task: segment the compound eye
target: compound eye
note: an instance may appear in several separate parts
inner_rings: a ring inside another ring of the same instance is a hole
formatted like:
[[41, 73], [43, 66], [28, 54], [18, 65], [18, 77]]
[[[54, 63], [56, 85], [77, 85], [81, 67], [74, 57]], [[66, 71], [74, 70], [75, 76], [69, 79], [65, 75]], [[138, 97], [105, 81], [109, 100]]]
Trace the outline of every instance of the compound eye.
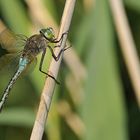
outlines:
[[40, 30], [40, 34], [41, 33], [46, 37], [44, 38], [50, 39], [54, 39], [54, 32], [52, 27], [48, 27], [50, 28], [42, 29]]

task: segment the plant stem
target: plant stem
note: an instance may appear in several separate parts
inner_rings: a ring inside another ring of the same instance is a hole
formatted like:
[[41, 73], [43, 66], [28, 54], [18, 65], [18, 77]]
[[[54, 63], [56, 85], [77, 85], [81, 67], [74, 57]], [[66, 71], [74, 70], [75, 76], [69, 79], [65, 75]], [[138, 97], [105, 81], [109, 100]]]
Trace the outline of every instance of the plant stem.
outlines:
[[[53, 95], [55, 85], [55, 81], [48, 77], [46, 80], [41, 96], [40, 104], [39, 107], [36, 118], [32, 132], [30, 139], [31, 140], [41, 140], [44, 132], [44, 128], [46, 123], [47, 118], [51, 103]], [[66, 2], [62, 18], [61, 23], [60, 31], [59, 32], [58, 38], [60, 38], [63, 33], [68, 31], [71, 21], [75, 5], [76, 0], [66, 0]], [[54, 77], [57, 77], [58, 72], [62, 58], [62, 55], [57, 63], [53, 58], [49, 68], [49, 72], [51, 72]], [[65, 47], [66, 39], [67, 39], [67, 35], [65, 35], [63, 39], [63, 41], [60, 48], [56, 48], [55, 54], [58, 54], [62, 48], [63, 49]]]
[[134, 41], [132, 35], [125, 12], [124, 6], [123, 5], [123, 1], [121, 0], [110, 0], [110, 4], [112, 12], [113, 17], [115, 22], [116, 28], [121, 45], [122, 53], [128, 70], [132, 83], [135, 93], [136, 98], [138, 102], [140, 108], [140, 64], [136, 49]]

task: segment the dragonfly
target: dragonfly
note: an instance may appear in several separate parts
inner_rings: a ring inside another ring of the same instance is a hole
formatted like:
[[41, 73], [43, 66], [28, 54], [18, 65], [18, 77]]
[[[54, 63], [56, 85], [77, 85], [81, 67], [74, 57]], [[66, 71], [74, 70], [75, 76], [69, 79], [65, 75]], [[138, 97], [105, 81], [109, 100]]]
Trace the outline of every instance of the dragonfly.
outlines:
[[[58, 61], [61, 55], [65, 50], [69, 48], [69, 47], [61, 49], [57, 56], [55, 55], [54, 50], [55, 47], [60, 47], [64, 36], [65, 35], [69, 32], [67, 32], [63, 33], [60, 39], [55, 38], [55, 36], [54, 31], [52, 27], [48, 27], [40, 30], [39, 34], [38, 34], [33, 35], [30, 37], [29, 38], [23, 35], [17, 35], [11, 34], [8, 30], [4, 30], [0, 35], [0, 43], [3, 49], [5, 49], [11, 53], [16, 54], [17, 52], [18, 60], [18, 65], [16, 70], [14, 74], [10, 80], [3, 93], [0, 102], [0, 111], [1, 111], [9, 95], [10, 91], [13, 87], [13, 86], [22, 73], [28, 68], [28, 66], [37, 60], [37, 55], [41, 53], [42, 51], [42, 56], [40, 61], [39, 70], [41, 72], [52, 78], [58, 85], [60, 83], [50, 74], [42, 70], [43, 63], [47, 48], [49, 49], [55, 61]], [[5, 38], [6, 33], [7, 35], [8, 33], [11, 38], [10, 43], [5, 43], [9, 41], [6, 41], [5, 42], [2, 40], [7, 40]], [[0, 58], [0, 63], [2, 60], [2, 62], [10, 56], [12, 56], [9, 54], [4, 57]], [[56, 44], [52, 47], [51, 43]], [[15, 53], [15, 49], [16, 47], [18, 51], [16, 52]], [[8, 61], [12, 61], [11, 57]], [[60, 45], [57, 45], [57, 43], [60, 43]], [[23, 48], [20, 50], [19, 48]], [[18, 46], [21, 46], [19, 47], [18, 49]]]

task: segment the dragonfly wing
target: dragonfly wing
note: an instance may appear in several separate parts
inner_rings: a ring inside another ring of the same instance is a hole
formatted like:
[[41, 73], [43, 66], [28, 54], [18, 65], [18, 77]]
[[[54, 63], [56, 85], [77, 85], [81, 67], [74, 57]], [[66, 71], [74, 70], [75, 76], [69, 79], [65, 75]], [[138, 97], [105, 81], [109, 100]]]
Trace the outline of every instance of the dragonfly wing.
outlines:
[[0, 57], [0, 72], [3, 71], [13, 69], [14, 71], [17, 67], [19, 62], [20, 52], [17, 56], [17, 52], [16, 54], [14, 53], [10, 54], [7, 54]]
[[25, 43], [26, 43], [27, 37], [23, 35], [17, 35], [13, 33], [6, 28], [6, 29], [3, 30], [0, 34], [0, 43], [2, 48], [11, 53], [14, 53], [20, 50], [24, 47]]

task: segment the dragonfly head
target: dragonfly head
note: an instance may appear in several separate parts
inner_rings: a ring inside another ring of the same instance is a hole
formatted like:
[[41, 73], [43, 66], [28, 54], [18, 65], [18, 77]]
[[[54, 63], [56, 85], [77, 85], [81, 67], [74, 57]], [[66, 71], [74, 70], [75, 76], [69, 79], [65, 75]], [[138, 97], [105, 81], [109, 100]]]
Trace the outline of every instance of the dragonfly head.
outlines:
[[44, 37], [49, 40], [53, 40], [55, 37], [53, 28], [49, 27], [48, 28], [42, 29], [40, 31], [41, 35], [42, 33]]

